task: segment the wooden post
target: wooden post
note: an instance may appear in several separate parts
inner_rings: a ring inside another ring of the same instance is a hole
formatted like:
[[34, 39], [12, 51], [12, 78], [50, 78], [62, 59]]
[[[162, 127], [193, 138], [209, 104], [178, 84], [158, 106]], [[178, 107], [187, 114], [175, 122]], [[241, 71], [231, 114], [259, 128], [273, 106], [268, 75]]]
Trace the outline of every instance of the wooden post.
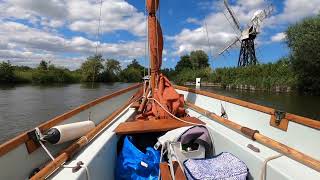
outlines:
[[[192, 109], [212, 119], [217, 122], [226, 126], [233, 130], [246, 136], [246, 137], [251, 136], [252, 139], [279, 152], [286, 156], [307, 166], [319, 172], [320, 172], [320, 161], [313, 158], [305, 154], [285, 145], [270, 138], [259, 133], [258, 131], [250, 129], [251, 128], [244, 127], [230, 120], [225, 119], [217, 115], [199, 107], [189, 102], [186, 102], [186, 105]], [[250, 131], [252, 133], [250, 136]]]

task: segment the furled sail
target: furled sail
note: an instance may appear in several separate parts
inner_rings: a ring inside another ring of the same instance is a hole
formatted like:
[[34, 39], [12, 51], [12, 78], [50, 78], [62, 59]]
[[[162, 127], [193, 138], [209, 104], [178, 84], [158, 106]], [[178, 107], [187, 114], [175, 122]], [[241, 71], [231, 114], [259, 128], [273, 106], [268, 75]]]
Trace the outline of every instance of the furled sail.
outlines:
[[154, 92], [155, 87], [156, 89], [156, 81], [158, 77], [160, 68], [162, 63], [163, 40], [163, 37], [161, 28], [160, 24], [157, 19], [156, 14], [157, 11], [159, 6], [159, 0], [147, 0], [148, 20], [148, 31], [150, 51], [151, 74], [151, 79], [152, 95]]
[[[144, 108], [143, 112], [137, 116], [137, 119], [158, 119], [173, 118], [173, 116], [181, 117], [185, 115], [184, 104], [184, 100], [183, 95], [178, 94], [172, 86], [170, 82], [164, 75], [160, 74], [160, 70], [162, 62], [163, 41], [163, 37], [161, 28], [160, 24], [157, 19], [156, 13], [158, 9], [159, 5], [159, 0], [147, 0], [148, 20], [148, 34], [150, 54], [151, 74], [150, 73], [151, 97], [145, 107], [143, 103]], [[148, 88], [144, 91], [148, 92]]]

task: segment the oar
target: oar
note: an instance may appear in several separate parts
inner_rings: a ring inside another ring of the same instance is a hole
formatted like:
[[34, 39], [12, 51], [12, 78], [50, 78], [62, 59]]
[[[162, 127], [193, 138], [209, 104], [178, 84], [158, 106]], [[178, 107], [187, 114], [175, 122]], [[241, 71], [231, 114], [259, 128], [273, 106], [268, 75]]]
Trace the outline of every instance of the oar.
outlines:
[[252, 139], [281, 153], [286, 156], [303, 164], [319, 172], [320, 172], [320, 161], [313, 158], [305, 154], [285, 145], [259, 133], [259, 131], [250, 129], [251, 128], [244, 127], [230, 120], [225, 119], [211, 112], [201, 108], [189, 102], [186, 102], [186, 105], [192, 109], [222, 124]]
[[113, 113], [100, 123], [93, 129], [84, 136], [64, 150], [52, 161], [50, 162], [36, 174], [29, 180], [33, 180], [44, 179], [57, 169], [64, 163], [68, 160], [72, 158], [75, 153], [78, 152], [87, 144], [97, 135], [101, 132], [105, 126], [106, 126], [118, 115], [127, 107], [133, 102], [140, 98], [141, 98], [142, 92], [143, 91], [139, 91], [138, 93], [134, 95], [135, 96], [124, 105], [115, 111]]

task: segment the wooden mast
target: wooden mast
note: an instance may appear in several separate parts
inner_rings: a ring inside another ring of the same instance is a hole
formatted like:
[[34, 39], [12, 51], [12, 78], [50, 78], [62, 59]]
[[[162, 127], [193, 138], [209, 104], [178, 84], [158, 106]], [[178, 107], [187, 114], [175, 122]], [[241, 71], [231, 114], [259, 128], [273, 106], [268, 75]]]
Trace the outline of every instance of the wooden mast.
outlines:
[[156, 14], [157, 11], [159, 6], [159, 0], [147, 0], [148, 20], [148, 35], [150, 54], [151, 75], [150, 80], [151, 88], [151, 92], [152, 96], [154, 96], [154, 92], [157, 87], [156, 86], [160, 68], [161, 66], [162, 60], [163, 40], [162, 32], [160, 24], [157, 19]]

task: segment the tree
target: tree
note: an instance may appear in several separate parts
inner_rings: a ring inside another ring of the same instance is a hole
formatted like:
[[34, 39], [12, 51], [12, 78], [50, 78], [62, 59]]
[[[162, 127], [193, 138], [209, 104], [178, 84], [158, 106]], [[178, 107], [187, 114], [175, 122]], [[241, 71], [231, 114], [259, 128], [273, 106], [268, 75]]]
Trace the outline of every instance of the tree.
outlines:
[[193, 66], [193, 68], [201, 69], [204, 68], [209, 67], [208, 59], [208, 55], [203, 51], [201, 50], [195, 50], [197, 51], [192, 51], [190, 54], [190, 60]]
[[135, 59], [132, 60], [134, 61], [130, 62], [132, 63], [128, 65], [127, 68], [131, 68], [138, 69], [140, 72], [141, 76], [143, 76], [145, 71], [146, 72], [147, 72], [146, 68], [139, 64], [139, 62]]
[[141, 81], [144, 74], [144, 71], [146, 71], [145, 67], [141, 66], [135, 58], [121, 73], [121, 77], [122, 81], [129, 82], [137, 82]]
[[121, 67], [120, 62], [114, 59], [108, 59], [105, 64], [105, 71], [106, 71], [115, 75], [118, 75], [121, 71]]
[[102, 55], [94, 55], [96, 56], [92, 56], [88, 57], [86, 61], [82, 64], [80, 70], [81, 68], [81, 80], [85, 82], [92, 82], [92, 81], [96, 82], [99, 78], [99, 76], [103, 67], [102, 63], [104, 60], [102, 57]]
[[180, 59], [175, 67], [175, 69], [177, 72], [181, 72], [184, 69], [192, 69], [193, 67], [192, 63], [191, 62], [190, 57], [189, 55], [185, 55], [181, 57], [180, 58]]
[[0, 62], [0, 82], [13, 82], [15, 77], [14, 76], [14, 68], [9, 61], [5, 62]]
[[287, 43], [291, 51], [291, 58], [293, 69], [297, 76], [298, 80], [298, 86], [300, 90], [305, 91], [312, 92], [320, 94], [320, 55], [319, 51], [320, 47], [320, 15], [305, 19], [301, 22], [296, 24], [289, 27], [286, 33], [287, 35]]
[[47, 62], [43, 60], [42, 60], [39, 65], [38, 68], [40, 70], [48, 70], [48, 62]]
[[108, 59], [105, 64], [104, 70], [102, 74], [102, 80], [105, 82], [115, 82], [119, 80], [119, 76], [121, 71], [121, 67], [120, 62], [114, 59]]
[[142, 80], [142, 76], [140, 71], [139, 69], [130, 67], [131, 68], [128, 68], [124, 69], [121, 73], [121, 77], [122, 81], [127, 82], [140, 82]]

